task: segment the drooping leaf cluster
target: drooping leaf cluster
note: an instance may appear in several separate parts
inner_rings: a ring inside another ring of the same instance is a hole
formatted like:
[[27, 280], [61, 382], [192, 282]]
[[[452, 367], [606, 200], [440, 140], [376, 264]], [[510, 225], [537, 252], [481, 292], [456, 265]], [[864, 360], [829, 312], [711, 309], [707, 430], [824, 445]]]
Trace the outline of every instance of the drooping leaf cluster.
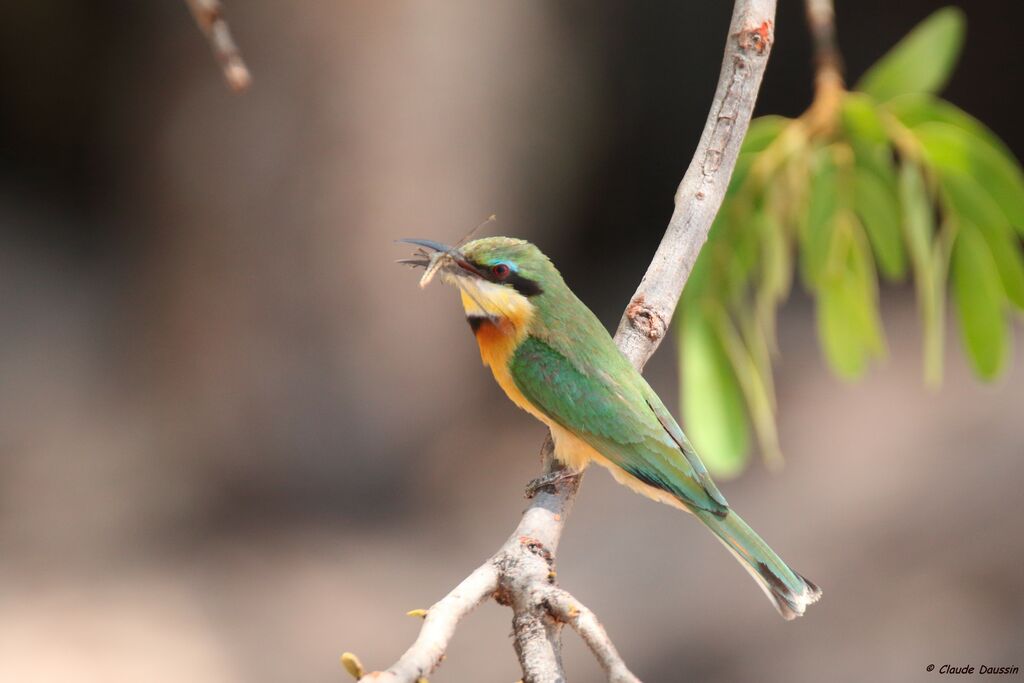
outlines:
[[932, 385], [941, 381], [947, 288], [951, 290], [963, 347], [977, 376], [987, 380], [1000, 375], [1011, 348], [1011, 316], [1024, 310], [1024, 175], [1017, 160], [989, 129], [959, 108], [936, 97], [957, 60], [965, 29], [961, 11], [946, 7], [925, 20], [868, 71], [852, 91], [842, 91], [823, 127], [819, 111], [794, 119], [766, 115], [751, 123], [724, 203], [687, 286], [678, 315], [684, 425], [708, 466], [718, 474], [735, 474], [748, 463], [752, 429], [768, 462], [780, 460], [771, 359], [777, 351], [775, 327], [778, 306], [789, 296], [795, 277], [815, 299], [818, 338], [827, 364], [840, 378], [855, 379], [887, 351], [879, 310], [879, 281], [913, 280], [922, 322], [925, 378]]

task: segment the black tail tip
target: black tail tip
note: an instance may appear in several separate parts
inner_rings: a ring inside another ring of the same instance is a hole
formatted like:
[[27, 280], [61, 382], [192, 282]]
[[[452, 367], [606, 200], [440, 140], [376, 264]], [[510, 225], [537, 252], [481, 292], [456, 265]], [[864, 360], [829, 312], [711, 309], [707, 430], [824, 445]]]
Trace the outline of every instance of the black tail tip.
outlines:
[[757, 568], [759, 573], [763, 579], [768, 593], [781, 616], [788, 621], [804, 615], [807, 607], [820, 599], [822, 592], [818, 586], [795, 571], [791, 572], [801, 581], [802, 585], [799, 590], [793, 590], [763, 563], [759, 562]]
[[783, 595], [776, 595], [777, 601], [777, 607], [781, 615], [788, 621], [804, 615], [807, 607], [817, 602], [822, 597], [822, 590], [815, 584], [798, 573], [792, 572], [804, 583], [803, 590], [799, 593], [788, 592]]

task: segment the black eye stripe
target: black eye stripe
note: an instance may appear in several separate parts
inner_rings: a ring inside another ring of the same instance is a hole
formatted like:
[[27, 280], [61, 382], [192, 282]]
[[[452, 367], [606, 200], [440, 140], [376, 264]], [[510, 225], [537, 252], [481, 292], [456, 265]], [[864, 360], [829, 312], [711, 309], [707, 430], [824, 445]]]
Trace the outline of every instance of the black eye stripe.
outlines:
[[500, 278], [493, 272], [493, 266], [489, 267], [476, 262], [470, 262], [477, 270], [480, 274], [484, 275], [487, 280], [497, 284], [510, 285], [518, 292], [524, 296], [531, 297], [542, 294], [544, 290], [537, 281], [524, 277], [515, 270], [509, 267], [509, 273]]
[[505, 278], [504, 282], [512, 285], [515, 290], [526, 297], [532, 297], [543, 293], [543, 289], [537, 281], [526, 278], [513, 271], [511, 275]]

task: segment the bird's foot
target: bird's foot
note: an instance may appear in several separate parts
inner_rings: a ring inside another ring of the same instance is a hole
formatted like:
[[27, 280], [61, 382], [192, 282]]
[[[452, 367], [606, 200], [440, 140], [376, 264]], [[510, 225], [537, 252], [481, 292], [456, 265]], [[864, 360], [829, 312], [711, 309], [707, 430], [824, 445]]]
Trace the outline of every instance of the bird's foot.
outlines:
[[566, 468], [544, 474], [534, 479], [527, 484], [524, 493], [524, 498], [531, 499], [541, 490], [548, 487], [552, 487], [552, 489], [557, 489], [558, 485], [570, 479], [577, 479], [583, 472]]

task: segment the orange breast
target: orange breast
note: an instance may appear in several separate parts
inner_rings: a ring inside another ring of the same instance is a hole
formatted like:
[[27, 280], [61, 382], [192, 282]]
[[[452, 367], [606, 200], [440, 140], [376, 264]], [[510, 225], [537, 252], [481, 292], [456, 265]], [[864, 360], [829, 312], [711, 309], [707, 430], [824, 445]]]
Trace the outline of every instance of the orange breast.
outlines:
[[495, 321], [491, 319], [482, 319], [477, 325], [474, 333], [480, 349], [483, 362], [487, 365], [492, 367], [496, 365], [506, 365], [515, 349], [517, 335], [514, 326], [506, 318], [501, 318]]
[[551, 421], [530, 403], [516, 385], [509, 369], [509, 362], [521, 340], [521, 336], [514, 325], [506, 319], [499, 319], [495, 321], [482, 321], [475, 328], [475, 335], [478, 342], [483, 363], [491, 369], [496, 381], [510, 399], [520, 408], [526, 411], [550, 427]]

